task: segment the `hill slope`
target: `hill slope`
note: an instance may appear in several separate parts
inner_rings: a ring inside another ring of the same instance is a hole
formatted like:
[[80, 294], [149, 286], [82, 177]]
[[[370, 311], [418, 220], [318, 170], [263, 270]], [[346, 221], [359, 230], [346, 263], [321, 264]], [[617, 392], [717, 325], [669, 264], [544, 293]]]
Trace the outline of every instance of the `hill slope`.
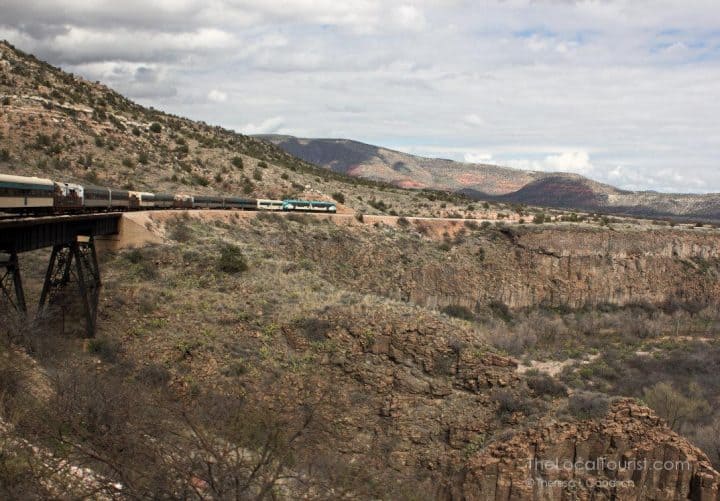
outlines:
[[[383, 199], [382, 208], [392, 207], [399, 212], [430, 215], [440, 210], [441, 201], [425, 200], [421, 206], [415, 199], [415, 194], [399, 189], [327, 171], [290, 155], [271, 143], [201, 122], [197, 122], [140, 106], [98, 82], [93, 83], [63, 71], [18, 50], [6, 42], [0, 41], [0, 172], [124, 188], [162, 192], [207, 194], [222, 193], [265, 198], [306, 198], [330, 200], [333, 194], [345, 202], [340, 210], [350, 210], [373, 214], [382, 213], [368, 202]], [[458, 210], [460, 206], [448, 203], [447, 211]], [[344, 201], [343, 193], [355, 194]], [[463, 207], [469, 202], [456, 197]]]
[[575, 174], [527, 171], [485, 164], [469, 164], [442, 159], [425, 158], [345, 139], [308, 139], [277, 135], [260, 136], [275, 144], [287, 152], [304, 160], [337, 172], [390, 183], [407, 188], [428, 188], [462, 193], [474, 198], [484, 200], [491, 199], [515, 203], [653, 217], [678, 217], [688, 219], [720, 220], [720, 195], [668, 194], [652, 192], [634, 192], [622, 190]]

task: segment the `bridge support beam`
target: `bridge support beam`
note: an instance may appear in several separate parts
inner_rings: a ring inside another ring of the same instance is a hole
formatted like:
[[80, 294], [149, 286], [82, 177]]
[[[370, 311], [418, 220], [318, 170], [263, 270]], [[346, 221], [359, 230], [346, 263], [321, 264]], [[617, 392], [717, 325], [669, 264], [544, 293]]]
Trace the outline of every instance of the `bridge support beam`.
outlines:
[[85, 337], [94, 337], [96, 328], [97, 313], [101, 280], [93, 236], [89, 237], [79, 237], [73, 242], [55, 245], [52, 251], [39, 303], [38, 313], [41, 314], [47, 305], [55, 302], [65, 293], [72, 282], [76, 282], [85, 317]]
[[7, 300], [11, 308], [15, 310], [23, 316], [27, 314], [27, 310], [21, 276], [17, 253], [12, 251], [6, 259], [0, 261], [0, 266], [4, 266], [5, 270], [0, 279], [0, 289]]

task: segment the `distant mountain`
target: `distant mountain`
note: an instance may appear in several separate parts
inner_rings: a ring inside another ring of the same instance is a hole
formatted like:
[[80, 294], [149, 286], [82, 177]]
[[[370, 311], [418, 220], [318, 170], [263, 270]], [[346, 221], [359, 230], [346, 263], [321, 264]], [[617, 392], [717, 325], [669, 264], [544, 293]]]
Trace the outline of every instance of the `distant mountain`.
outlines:
[[406, 188], [426, 188], [461, 193], [478, 200], [496, 200], [523, 204], [650, 217], [671, 217], [692, 220], [720, 221], [720, 194], [672, 194], [643, 191], [638, 192], [622, 190], [576, 174], [529, 171], [484, 164], [472, 164], [443, 159], [426, 158], [346, 139], [312, 139], [281, 135], [262, 135], [258, 137], [275, 144], [288, 153], [301, 159], [334, 171], [358, 177], [387, 182]]

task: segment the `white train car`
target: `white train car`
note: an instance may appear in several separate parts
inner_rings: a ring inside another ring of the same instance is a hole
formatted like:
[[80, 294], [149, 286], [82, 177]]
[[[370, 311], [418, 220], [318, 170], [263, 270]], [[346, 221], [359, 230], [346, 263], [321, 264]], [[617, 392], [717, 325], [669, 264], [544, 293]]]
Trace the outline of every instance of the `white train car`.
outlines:
[[275, 210], [279, 211], [283, 210], [283, 200], [259, 199], [257, 201], [257, 208], [261, 210]]
[[0, 174], [0, 211], [21, 212], [30, 209], [52, 209], [54, 201], [54, 194], [55, 186], [52, 180], [33, 177], [26, 177]]

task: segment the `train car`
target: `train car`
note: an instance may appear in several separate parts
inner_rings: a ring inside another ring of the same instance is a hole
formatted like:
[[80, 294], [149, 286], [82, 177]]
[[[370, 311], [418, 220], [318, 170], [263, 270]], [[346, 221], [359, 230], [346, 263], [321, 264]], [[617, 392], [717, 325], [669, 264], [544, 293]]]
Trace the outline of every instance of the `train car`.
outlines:
[[130, 204], [130, 192], [126, 190], [121, 190], [111, 189], [111, 207], [114, 209], [125, 209], [129, 208]]
[[7, 212], [51, 211], [54, 204], [54, 192], [55, 186], [52, 180], [33, 177], [26, 177], [0, 174], [0, 211]]
[[230, 208], [248, 210], [253, 210], [257, 209], [257, 199], [245, 199], [237, 197], [224, 197], [224, 204], [225, 208]]
[[284, 200], [282, 203], [282, 211], [295, 211], [318, 212], [336, 212], [336, 206], [333, 202], [297, 200]]
[[191, 195], [181, 195], [179, 194], [174, 196], [174, 203], [173, 207], [177, 208], [181, 208], [190, 209], [194, 208], [194, 197]]
[[111, 209], [111, 191], [109, 188], [94, 186], [84, 186], [84, 209]]
[[213, 208], [224, 208], [224, 201], [222, 197], [198, 195], [194, 197], [194, 206], [198, 208], [212, 209]]
[[59, 182], [54, 182], [54, 207], [57, 212], [77, 211], [82, 210], [84, 205], [84, 187], [81, 185], [73, 183]]
[[153, 204], [154, 208], [170, 208], [174, 207], [175, 196], [171, 194], [155, 194]]
[[148, 192], [143, 192], [129, 191], [129, 209], [153, 208], [154, 206], [155, 194]]
[[257, 209], [264, 210], [283, 210], [283, 200], [257, 199]]

